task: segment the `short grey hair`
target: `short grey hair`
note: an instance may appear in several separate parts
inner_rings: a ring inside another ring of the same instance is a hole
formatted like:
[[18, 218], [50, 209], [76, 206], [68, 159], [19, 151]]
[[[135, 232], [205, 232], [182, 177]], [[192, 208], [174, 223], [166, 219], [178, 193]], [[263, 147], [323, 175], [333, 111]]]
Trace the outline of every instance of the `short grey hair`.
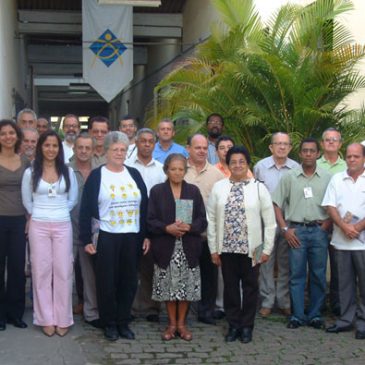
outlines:
[[163, 119], [158, 123], [157, 130], [159, 129], [161, 124], [164, 123], [168, 123], [172, 125], [173, 130], [175, 130], [175, 124], [173, 120], [169, 118], [165, 118]]
[[107, 151], [113, 143], [120, 143], [124, 144], [128, 149], [129, 144], [129, 140], [126, 134], [122, 132], [118, 131], [112, 131], [107, 134], [104, 141], [104, 150]]
[[22, 114], [27, 113], [32, 115], [33, 119], [33, 120], [37, 122], [37, 117], [36, 113], [31, 109], [29, 108], [25, 108], [21, 110], [17, 115], [17, 121], [19, 124], [20, 116], [21, 118]]
[[136, 136], [136, 140], [138, 140], [141, 135], [147, 133], [153, 136], [155, 143], [157, 139], [157, 137], [155, 131], [151, 130], [153, 129], [147, 128], [142, 128], [138, 130]]
[[83, 132], [82, 132], [77, 135], [74, 143], [76, 144], [77, 140], [82, 138], [85, 139], [91, 139], [92, 141], [92, 147], [95, 148], [96, 146], [96, 139], [87, 132], [85, 131]]

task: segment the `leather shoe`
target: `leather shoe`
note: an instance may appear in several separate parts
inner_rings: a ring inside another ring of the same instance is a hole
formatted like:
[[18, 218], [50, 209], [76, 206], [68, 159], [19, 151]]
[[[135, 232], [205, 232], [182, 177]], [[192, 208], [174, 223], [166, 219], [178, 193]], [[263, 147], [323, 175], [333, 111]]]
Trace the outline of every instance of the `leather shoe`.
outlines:
[[322, 329], [324, 328], [324, 324], [323, 320], [322, 320], [319, 318], [313, 318], [309, 323], [308, 325], [311, 327], [312, 327], [316, 329]]
[[355, 334], [355, 339], [361, 339], [359, 340], [364, 339], [365, 339], [365, 331], [361, 331], [357, 330]]
[[224, 318], [225, 316], [225, 312], [221, 310], [215, 310], [213, 313], [213, 319], [218, 320], [220, 320]]
[[241, 336], [241, 329], [237, 329], [232, 327], [230, 327], [226, 336], [225, 337], [225, 341], [228, 342], [233, 342]]
[[6, 328], [6, 322], [4, 320], [0, 320], [0, 331], [4, 331]]
[[292, 319], [288, 322], [287, 327], [289, 329], [296, 329], [301, 326], [301, 324], [298, 320], [294, 319]]
[[205, 324], [212, 325], [216, 325], [216, 321], [211, 317], [207, 317], [199, 316], [198, 319], [198, 321], [203, 323]]
[[244, 343], [248, 343], [252, 341], [252, 329], [249, 327], [245, 327], [242, 329], [241, 338], [241, 342]]
[[13, 325], [18, 328], [24, 329], [28, 327], [27, 325], [22, 319], [18, 318], [13, 318], [15, 319], [8, 319], [7, 321], [8, 323]]
[[158, 323], [159, 321], [159, 316], [156, 314], [150, 314], [146, 316], [146, 320], [149, 322], [151, 322]]
[[130, 340], [134, 340], [135, 339], [135, 335], [132, 330], [127, 326], [129, 325], [122, 325], [118, 326], [118, 331], [121, 338], [125, 338]]
[[340, 327], [335, 324], [326, 329], [326, 332], [329, 333], [337, 333], [342, 332], [351, 331], [352, 327], [351, 325], [347, 326]]
[[110, 325], [112, 326], [106, 326], [104, 330], [104, 337], [110, 341], [115, 341], [119, 338], [119, 334], [116, 326], [114, 325]]

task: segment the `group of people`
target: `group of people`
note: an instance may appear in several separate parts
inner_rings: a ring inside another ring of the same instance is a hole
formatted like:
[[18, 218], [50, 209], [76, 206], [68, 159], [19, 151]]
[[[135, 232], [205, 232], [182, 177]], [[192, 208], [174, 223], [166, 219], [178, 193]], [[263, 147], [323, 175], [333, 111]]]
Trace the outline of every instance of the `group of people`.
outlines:
[[[340, 158], [341, 133], [333, 127], [323, 132], [321, 144], [323, 153], [320, 159], [320, 143], [312, 138], [303, 139], [299, 149], [300, 164], [288, 157], [292, 147], [289, 134], [282, 132], [273, 133], [269, 147], [270, 156], [260, 161], [250, 170], [251, 156], [246, 148], [235, 144], [232, 138], [223, 135], [224, 121], [222, 116], [215, 113], [206, 118], [207, 137], [200, 133], [189, 136], [186, 148], [174, 142], [174, 123], [168, 119], [161, 120], [156, 131], [148, 128], [138, 129], [137, 120], [130, 116], [122, 117], [118, 131], [111, 131], [108, 118], [100, 116], [89, 118], [87, 133], [82, 131], [77, 115], [67, 114], [63, 121], [64, 142], [47, 124], [45, 130], [36, 130], [37, 120], [33, 110], [25, 109], [18, 114], [17, 122], [0, 120], [0, 330], [5, 330], [8, 322], [20, 328], [28, 327], [22, 318], [25, 306], [25, 264], [28, 241], [33, 293], [33, 321], [47, 336], [66, 335], [73, 323], [72, 294], [74, 255], [80, 271], [76, 278], [85, 321], [94, 327], [103, 328], [105, 338], [114, 342], [120, 337], [134, 340], [135, 335], [130, 326], [133, 317], [141, 315], [154, 322], [159, 320], [161, 301], [166, 305], [168, 324], [160, 336], [167, 342], [177, 336], [189, 342], [193, 337], [186, 320], [189, 310], [196, 311], [198, 320], [211, 326], [225, 316], [229, 327], [224, 340], [231, 342], [239, 339], [244, 343], [251, 342], [257, 307], [261, 298], [260, 316], [269, 317], [275, 306], [288, 318], [288, 328], [294, 329], [307, 324], [317, 329], [324, 328], [322, 313], [325, 304], [327, 252], [331, 258], [330, 307], [340, 318], [326, 330], [331, 333], [351, 330], [355, 319], [356, 338], [365, 340], [365, 250], [364, 177], [365, 151], [363, 145], [355, 143], [347, 147], [345, 160]], [[304, 300], [308, 278], [308, 307]], [[359, 286], [359, 306], [355, 305]]]

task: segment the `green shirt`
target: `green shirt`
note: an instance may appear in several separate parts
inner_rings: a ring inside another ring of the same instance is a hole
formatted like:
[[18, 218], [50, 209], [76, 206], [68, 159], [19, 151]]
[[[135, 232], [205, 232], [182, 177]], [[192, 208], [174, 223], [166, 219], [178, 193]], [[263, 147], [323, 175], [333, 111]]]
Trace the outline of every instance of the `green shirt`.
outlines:
[[347, 168], [346, 162], [339, 156], [335, 163], [333, 164], [332, 164], [327, 160], [325, 159], [323, 155], [317, 160], [317, 166], [325, 170], [329, 171], [332, 175], [336, 173], [345, 171]]
[[[309, 177], [304, 174], [302, 167], [291, 170], [284, 175], [280, 181], [272, 196], [272, 199], [275, 204], [282, 209], [285, 204], [285, 219], [290, 221], [299, 222], [309, 222], [317, 220], [323, 220], [328, 218], [326, 211], [321, 205], [327, 186], [332, 176], [329, 172], [317, 167], [315, 173]], [[304, 196], [306, 192], [307, 197]]]

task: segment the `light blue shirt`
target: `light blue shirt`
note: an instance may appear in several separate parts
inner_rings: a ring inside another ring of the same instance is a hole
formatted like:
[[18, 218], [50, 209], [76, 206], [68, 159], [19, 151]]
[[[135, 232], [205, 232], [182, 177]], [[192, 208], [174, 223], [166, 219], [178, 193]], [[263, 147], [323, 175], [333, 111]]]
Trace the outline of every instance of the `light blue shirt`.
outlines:
[[154, 149], [153, 154], [153, 158], [163, 164], [167, 157], [169, 155], [173, 153], [178, 153], [183, 154], [186, 158], [188, 157], [188, 153], [184, 147], [178, 144], [173, 142], [167, 150], [162, 149], [162, 148], [159, 142], [157, 142]]

